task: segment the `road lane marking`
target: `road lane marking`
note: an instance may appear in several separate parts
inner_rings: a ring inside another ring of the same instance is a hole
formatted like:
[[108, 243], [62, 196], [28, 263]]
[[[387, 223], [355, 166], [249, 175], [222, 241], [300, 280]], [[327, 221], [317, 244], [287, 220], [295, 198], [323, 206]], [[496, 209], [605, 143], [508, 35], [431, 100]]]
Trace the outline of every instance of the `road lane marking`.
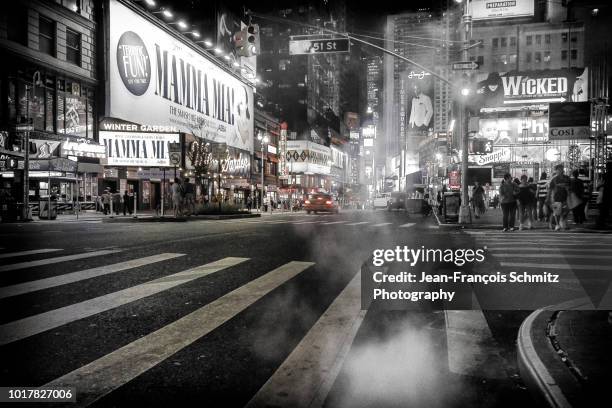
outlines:
[[169, 253], [163, 253], [157, 255], [131, 260], [110, 265], [103, 266], [43, 279], [23, 283], [0, 288], [0, 299], [40, 290], [59, 286], [84, 280], [125, 270], [139, 267], [183, 256], [185, 254]]
[[389, 222], [384, 222], [386, 223], [373, 224], [372, 227], [379, 227], [389, 225], [393, 223]]
[[312, 224], [315, 223], [321, 223], [326, 221], [316, 220], [318, 221], [308, 221], [292, 222], [293, 225]]
[[[578, 258], [599, 259], [612, 259], [612, 256], [604, 255], [594, 255], [590, 254], [578, 255], [573, 254], [553, 253], [548, 254], [519, 254], [518, 258], [522, 259], [527, 258], [537, 258], [535, 259], [544, 258], [559, 258], [574, 259]], [[508, 258], [517, 259], [516, 253], [510, 254], [504, 253], [506, 254], [492, 254], [497, 258]], [[610, 267], [611, 272], [612, 271], [612, 267]]]
[[362, 222], [358, 222], [347, 224], [345, 225], [349, 226], [353, 226], [365, 224], [368, 224], [369, 222], [364, 221]]
[[88, 364], [48, 383], [47, 387], [71, 386], [79, 390], [78, 406], [87, 406], [150, 369], [212, 331], [232, 318], [275, 289], [315, 264], [311, 262], [299, 262], [293, 261], [279, 267], [181, 318], [176, 321]]
[[406, 228], [411, 227], [416, 224], [414, 223], [405, 223], [407, 224], [400, 225], [399, 228]]
[[336, 221], [330, 222], [326, 222], [322, 225], [327, 225], [340, 224], [348, 222], [349, 221], [343, 220], [345, 221]]
[[211, 274], [247, 261], [249, 258], [226, 257], [220, 260], [193, 268], [119, 291], [71, 305], [14, 321], [0, 326], [0, 345], [7, 344], [93, 315], [101, 313], [172, 288], [177, 286]]
[[506, 365], [501, 355], [499, 346], [494, 338], [482, 311], [478, 310], [457, 311], [447, 310], [445, 314], [447, 347], [449, 370], [455, 374], [474, 376], [482, 378], [505, 379], [507, 375], [504, 369]]
[[608, 265], [604, 265], [564, 264], [544, 264], [530, 263], [500, 262], [500, 266], [505, 267], [530, 268], [547, 269], [552, 270], [556, 269], [573, 270], [589, 270], [612, 271], [612, 266]]
[[0, 272], [4, 272], [29, 268], [39, 266], [52, 264], [69, 261], [105, 255], [121, 252], [121, 250], [100, 250], [96, 251], [88, 252], [77, 254], [44, 259], [42, 260], [30, 261], [7, 265], [0, 266]]
[[30, 255], [37, 254], [47, 253], [61, 251], [64, 249], [38, 249], [36, 250], [29, 250], [17, 252], [8, 253], [4, 253], [0, 254], [0, 259], [4, 258], [15, 257]]
[[250, 408], [269, 406], [286, 407], [321, 407], [332, 386], [367, 311], [361, 311], [361, 273], [359, 271], [312, 327], [288, 357], [249, 402], [245, 407]]

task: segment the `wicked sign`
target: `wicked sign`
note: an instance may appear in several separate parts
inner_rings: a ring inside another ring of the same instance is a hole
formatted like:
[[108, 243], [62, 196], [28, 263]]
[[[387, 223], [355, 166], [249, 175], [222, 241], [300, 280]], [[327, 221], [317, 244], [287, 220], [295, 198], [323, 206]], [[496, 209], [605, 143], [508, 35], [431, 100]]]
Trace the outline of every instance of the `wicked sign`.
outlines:
[[588, 100], [588, 68], [571, 68], [571, 69], [528, 71], [493, 72], [488, 74], [487, 79], [477, 84], [475, 102], [484, 107], [496, 107], [521, 104], [546, 103], [572, 101], [576, 102]]

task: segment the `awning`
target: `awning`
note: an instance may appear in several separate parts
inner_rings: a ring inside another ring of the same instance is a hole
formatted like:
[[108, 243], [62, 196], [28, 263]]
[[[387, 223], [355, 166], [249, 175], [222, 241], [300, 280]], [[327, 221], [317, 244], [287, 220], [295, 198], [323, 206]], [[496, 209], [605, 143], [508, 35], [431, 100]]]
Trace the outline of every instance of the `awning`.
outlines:
[[[275, 163], [278, 163], [278, 159], [277, 155], [274, 155], [270, 153], [264, 153], [264, 157], [265, 159]], [[255, 152], [255, 157], [261, 159], [262, 155], [261, 156], [261, 152]]]
[[102, 165], [94, 163], [83, 163], [79, 162], [77, 172], [80, 173], [102, 173], [104, 172], [104, 168]]

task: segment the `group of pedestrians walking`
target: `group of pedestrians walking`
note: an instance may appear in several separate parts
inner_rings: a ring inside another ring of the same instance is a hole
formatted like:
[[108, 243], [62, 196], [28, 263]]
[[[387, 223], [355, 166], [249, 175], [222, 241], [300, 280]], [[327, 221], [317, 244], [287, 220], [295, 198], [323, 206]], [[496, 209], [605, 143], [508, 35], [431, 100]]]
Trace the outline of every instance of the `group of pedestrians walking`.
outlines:
[[517, 214], [519, 222], [519, 230], [532, 229], [535, 220], [548, 223], [549, 228], [556, 231], [569, 229], [567, 220], [570, 210], [573, 215], [573, 219], [576, 224], [583, 224], [586, 220], [586, 210], [590, 197], [590, 188], [580, 179], [578, 170], [574, 170], [571, 177], [565, 174], [563, 165], [559, 164], [555, 168], [555, 175], [549, 180], [546, 172], [542, 173], [539, 181], [535, 183], [533, 178], [522, 175], [520, 180], [512, 177], [509, 173], [505, 174], [500, 190], [500, 198], [502, 213], [503, 231], [516, 231], [515, 225]]
[[126, 189], [123, 194], [111, 192], [110, 188], [106, 188], [102, 194], [98, 197], [97, 206], [98, 211], [102, 211], [104, 215], [111, 215], [113, 214], [118, 215], [122, 212], [124, 216], [128, 214], [132, 215], [134, 204], [134, 196], [129, 194]]
[[176, 217], [184, 215], [190, 215], [195, 214], [195, 187], [193, 183], [191, 183], [189, 177], [182, 180], [176, 177], [171, 187], [174, 216]]

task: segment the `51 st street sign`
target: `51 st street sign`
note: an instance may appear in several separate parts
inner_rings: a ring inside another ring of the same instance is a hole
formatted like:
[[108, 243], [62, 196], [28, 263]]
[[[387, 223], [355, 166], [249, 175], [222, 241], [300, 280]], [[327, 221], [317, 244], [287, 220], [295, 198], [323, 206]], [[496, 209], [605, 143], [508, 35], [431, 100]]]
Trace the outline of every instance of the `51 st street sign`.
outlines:
[[290, 40], [289, 45], [289, 51], [290, 55], [316, 54], [350, 52], [350, 42], [348, 38], [330, 38], [328, 39], [310, 39]]

